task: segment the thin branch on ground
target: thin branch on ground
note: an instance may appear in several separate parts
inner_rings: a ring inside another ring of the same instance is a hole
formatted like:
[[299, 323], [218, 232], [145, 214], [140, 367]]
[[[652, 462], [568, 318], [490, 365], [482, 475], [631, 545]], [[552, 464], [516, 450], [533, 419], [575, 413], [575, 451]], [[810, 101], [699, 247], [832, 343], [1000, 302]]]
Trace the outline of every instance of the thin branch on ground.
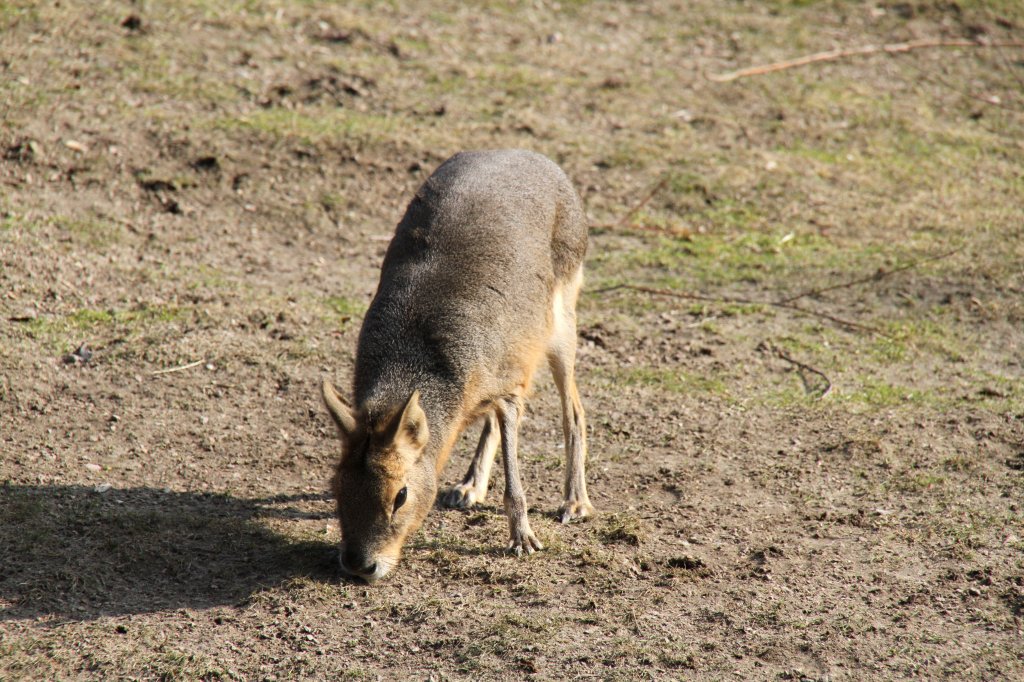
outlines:
[[788, 355], [785, 351], [770, 342], [765, 342], [764, 347], [774, 352], [777, 357], [797, 367], [801, 372], [800, 376], [806, 393], [811, 394], [815, 392], [814, 388], [803, 373], [805, 371], [816, 375], [822, 378], [825, 382], [825, 387], [815, 399], [820, 400], [824, 399], [831, 391], [833, 386], [831, 381], [826, 374], [810, 365], [797, 360]]
[[893, 338], [878, 328], [848, 320], [791, 303], [734, 297], [719, 297], [702, 295], [630, 284], [620, 284], [590, 291], [591, 294], [597, 294], [606, 293], [618, 290], [631, 290], [656, 295], [721, 304], [761, 305], [786, 309], [802, 314], [828, 320], [841, 326], [866, 332], [887, 338]]
[[678, 236], [690, 233], [688, 231], [652, 225], [628, 225], [641, 209], [645, 206], [668, 184], [669, 178], [665, 176], [658, 183], [617, 222], [599, 224], [590, 226], [594, 229], [607, 229], [618, 230], [626, 227], [630, 229], [647, 231]]
[[197, 366], [203, 363], [205, 360], [199, 360], [183, 365], [150, 372], [152, 376], [162, 375], [186, 370]]
[[842, 326], [868, 332], [887, 338], [893, 338], [877, 327], [851, 321], [795, 304], [797, 300], [830, 291], [847, 288], [874, 281], [880, 280], [900, 272], [912, 269], [924, 264], [948, 258], [962, 251], [964, 247], [959, 247], [948, 252], [920, 259], [887, 271], [879, 271], [869, 275], [833, 285], [805, 291], [790, 297], [773, 301], [735, 297], [718, 297], [630, 284], [619, 284], [591, 291], [592, 294], [608, 293], [617, 290], [631, 290], [655, 295], [722, 304], [761, 305], [791, 310], [803, 314], [828, 320]]
[[959, 247], [948, 252], [934, 256], [923, 258], [889, 270], [880, 270], [871, 275], [829, 286], [810, 290], [779, 300], [778, 303], [791, 303], [802, 298], [819, 295], [825, 292], [851, 287], [870, 282], [881, 280], [897, 273], [915, 268], [923, 264], [940, 260], [950, 257], [962, 251], [964, 247]]
[[616, 227], [623, 227], [659, 192], [668, 184], [668, 178], [666, 177], [660, 180], [643, 199], [639, 202], [617, 223]]
[[963, 48], [1024, 47], [1024, 42], [1012, 41], [983, 43], [973, 40], [920, 39], [913, 41], [880, 45], [869, 45], [850, 48], [844, 48], [811, 54], [790, 60], [755, 66], [721, 74], [711, 74], [706, 77], [713, 82], [728, 82], [742, 78], [771, 73], [815, 63], [834, 61], [856, 56], [881, 53], [896, 54], [924, 48], [940, 48], [959, 47]]

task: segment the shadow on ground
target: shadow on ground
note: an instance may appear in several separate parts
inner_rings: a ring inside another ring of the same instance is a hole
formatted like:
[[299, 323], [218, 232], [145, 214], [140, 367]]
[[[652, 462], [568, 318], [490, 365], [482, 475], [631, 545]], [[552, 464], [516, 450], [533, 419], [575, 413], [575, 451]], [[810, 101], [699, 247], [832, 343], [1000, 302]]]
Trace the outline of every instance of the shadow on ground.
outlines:
[[245, 500], [219, 494], [167, 492], [149, 488], [111, 489], [102, 492], [82, 486], [5, 486], [0, 487], [0, 620], [46, 616], [72, 620], [88, 620], [99, 616], [237, 604], [260, 590], [297, 577], [336, 581], [335, 547], [330, 543], [291, 538], [268, 529], [262, 520], [329, 518], [325, 497], [304, 495]]

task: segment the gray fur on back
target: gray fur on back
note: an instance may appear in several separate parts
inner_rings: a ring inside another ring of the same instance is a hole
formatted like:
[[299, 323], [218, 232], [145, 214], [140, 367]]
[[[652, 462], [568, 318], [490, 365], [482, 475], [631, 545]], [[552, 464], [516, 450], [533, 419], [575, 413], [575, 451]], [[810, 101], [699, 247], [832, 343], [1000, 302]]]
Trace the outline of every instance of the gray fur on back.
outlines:
[[551, 300], [556, 283], [570, 280], [582, 264], [587, 244], [587, 231], [580, 199], [562, 170], [543, 155], [523, 150], [462, 152], [445, 161], [422, 185], [408, 207], [385, 254], [378, 291], [366, 315], [358, 343], [354, 384], [356, 405], [374, 419], [403, 404], [414, 389], [420, 390], [429, 421], [452, 419], [469, 380], [479, 385], [475, 392], [489, 400], [510, 389], [504, 368], [514, 365], [524, 339], [536, 338], [549, 322]]

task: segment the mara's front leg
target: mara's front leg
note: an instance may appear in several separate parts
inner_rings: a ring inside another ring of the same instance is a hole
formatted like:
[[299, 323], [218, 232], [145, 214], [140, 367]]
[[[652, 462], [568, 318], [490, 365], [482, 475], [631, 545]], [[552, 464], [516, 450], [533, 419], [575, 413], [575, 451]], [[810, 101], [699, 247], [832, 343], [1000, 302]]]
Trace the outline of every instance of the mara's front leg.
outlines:
[[461, 483], [448, 492], [444, 499], [445, 506], [465, 509], [484, 501], [487, 494], [492, 466], [501, 437], [496, 413], [492, 412], [486, 416], [484, 425], [477, 448], [469, 469]]
[[520, 556], [524, 551], [528, 554], [544, 548], [530, 527], [527, 512], [527, 504], [519, 472], [517, 448], [518, 444], [518, 432], [523, 406], [521, 398], [515, 397], [499, 401], [497, 410], [500, 428], [506, 487], [504, 495], [504, 504], [510, 530], [510, 539], [507, 550]]

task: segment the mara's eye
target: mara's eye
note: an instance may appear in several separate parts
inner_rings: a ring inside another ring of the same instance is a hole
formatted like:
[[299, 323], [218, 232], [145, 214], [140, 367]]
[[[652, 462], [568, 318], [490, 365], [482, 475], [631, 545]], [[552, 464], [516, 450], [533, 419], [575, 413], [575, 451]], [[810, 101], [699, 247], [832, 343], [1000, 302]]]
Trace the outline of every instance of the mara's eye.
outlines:
[[403, 487], [398, 493], [395, 499], [393, 511], [397, 511], [401, 507], [403, 506], [406, 501], [407, 495], [407, 488]]

